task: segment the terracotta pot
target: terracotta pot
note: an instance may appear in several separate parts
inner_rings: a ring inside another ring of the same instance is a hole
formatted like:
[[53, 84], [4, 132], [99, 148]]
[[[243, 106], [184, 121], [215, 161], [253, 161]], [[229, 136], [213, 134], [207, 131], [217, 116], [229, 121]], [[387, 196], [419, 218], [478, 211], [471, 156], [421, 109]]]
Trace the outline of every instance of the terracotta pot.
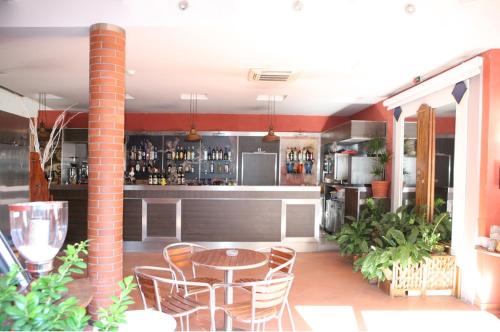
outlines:
[[374, 198], [387, 198], [389, 195], [390, 182], [388, 181], [382, 181], [378, 180], [376, 181], [372, 181], [372, 194]]

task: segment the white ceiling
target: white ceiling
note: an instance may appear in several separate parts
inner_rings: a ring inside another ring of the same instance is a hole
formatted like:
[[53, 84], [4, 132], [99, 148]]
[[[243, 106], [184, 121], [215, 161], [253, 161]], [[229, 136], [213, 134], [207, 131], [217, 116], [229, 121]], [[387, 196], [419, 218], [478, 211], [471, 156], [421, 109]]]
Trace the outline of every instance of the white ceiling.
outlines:
[[[410, 84], [414, 76], [427, 75], [490, 48], [500, 47], [500, 0], [413, 0], [417, 12], [411, 15], [405, 13], [406, 0], [303, 0], [303, 10], [299, 12], [292, 9], [293, 0], [189, 0], [189, 7], [185, 12], [178, 9], [176, 0], [44, 0], [0, 0], [0, 85], [29, 96], [41, 91], [61, 96], [62, 100], [48, 100], [48, 107], [61, 108], [77, 101], [79, 110], [87, 108], [88, 92], [88, 28], [92, 23], [105, 22], [120, 25], [127, 30], [127, 68], [135, 70], [135, 76], [127, 76], [127, 92], [136, 99], [127, 101], [125, 110], [136, 112], [188, 112], [188, 103], [179, 99], [180, 94], [186, 92], [207, 93], [209, 100], [198, 103], [200, 113], [265, 113], [266, 104], [255, 100], [258, 94], [284, 94], [288, 97], [276, 106], [276, 112], [282, 114], [349, 115]], [[292, 69], [297, 72], [296, 80], [286, 83], [257, 83], [247, 81], [247, 71], [251, 68]]]

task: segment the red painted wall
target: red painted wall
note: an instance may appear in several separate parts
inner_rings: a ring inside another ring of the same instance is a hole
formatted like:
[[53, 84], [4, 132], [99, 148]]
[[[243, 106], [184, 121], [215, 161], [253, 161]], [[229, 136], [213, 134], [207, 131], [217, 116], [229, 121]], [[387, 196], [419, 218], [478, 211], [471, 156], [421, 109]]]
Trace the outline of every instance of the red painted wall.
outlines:
[[[500, 158], [500, 49], [488, 50], [483, 55], [483, 105], [481, 157], [480, 191], [479, 234], [485, 236], [489, 236], [490, 226], [496, 224], [500, 224], [500, 190], [499, 186]], [[490, 307], [495, 307], [500, 311], [500, 258], [478, 254], [478, 268], [481, 276], [480, 285], [481, 289], [486, 289], [478, 294], [480, 303]]]
[[436, 127], [436, 135], [444, 135], [455, 134], [456, 118], [448, 117], [438, 117], [437, 116], [435, 125]]
[[[269, 121], [267, 115], [214, 114], [197, 114], [196, 128], [200, 131], [268, 131]], [[189, 115], [184, 113], [125, 113], [125, 130], [130, 131], [187, 131], [191, 126]], [[348, 118], [342, 117], [314, 116], [295, 115], [276, 115], [274, 122], [275, 131], [290, 132], [321, 132], [326, 129], [344, 122]], [[70, 122], [68, 128], [87, 128], [88, 120], [88, 113], [81, 113]], [[60, 114], [60, 111], [51, 111], [41, 117], [50, 127], [54, 122], [55, 118]]]

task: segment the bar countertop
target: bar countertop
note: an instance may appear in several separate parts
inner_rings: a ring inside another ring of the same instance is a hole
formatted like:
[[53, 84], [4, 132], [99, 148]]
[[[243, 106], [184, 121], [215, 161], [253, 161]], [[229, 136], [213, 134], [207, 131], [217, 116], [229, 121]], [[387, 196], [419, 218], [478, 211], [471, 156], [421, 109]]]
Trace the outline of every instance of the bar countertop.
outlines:
[[[159, 190], [170, 191], [257, 191], [294, 192], [319, 192], [321, 188], [318, 186], [243, 186], [239, 185], [231, 186], [199, 186], [177, 185], [168, 185], [164, 186], [158, 185], [124, 185], [124, 191], [155, 191]], [[87, 185], [51, 185], [50, 190], [87, 190]]]

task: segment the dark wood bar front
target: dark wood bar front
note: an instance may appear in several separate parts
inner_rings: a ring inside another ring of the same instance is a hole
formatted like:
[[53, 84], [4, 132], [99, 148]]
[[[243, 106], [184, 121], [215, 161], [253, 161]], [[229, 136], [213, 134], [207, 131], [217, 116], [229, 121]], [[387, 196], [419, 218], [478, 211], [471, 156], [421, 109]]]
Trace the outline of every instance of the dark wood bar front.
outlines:
[[[123, 233], [126, 248], [144, 248], [152, 245], [178, 241], [203, 242], [221, 245], [238, 242], [259, 245], [270, 243], [304, 242], [309, 243], [317, 242], [321, 217], [320, 187], [314, 186], [165, 186], [129, 185], [124, 187], [124, 226]], [[84, 239], [86, 235], [87, 186], [53, 186], [51, 192], [56, 200], [67, 200], [69, 204], [69, 218], [68, 241], [76, 241]]]

